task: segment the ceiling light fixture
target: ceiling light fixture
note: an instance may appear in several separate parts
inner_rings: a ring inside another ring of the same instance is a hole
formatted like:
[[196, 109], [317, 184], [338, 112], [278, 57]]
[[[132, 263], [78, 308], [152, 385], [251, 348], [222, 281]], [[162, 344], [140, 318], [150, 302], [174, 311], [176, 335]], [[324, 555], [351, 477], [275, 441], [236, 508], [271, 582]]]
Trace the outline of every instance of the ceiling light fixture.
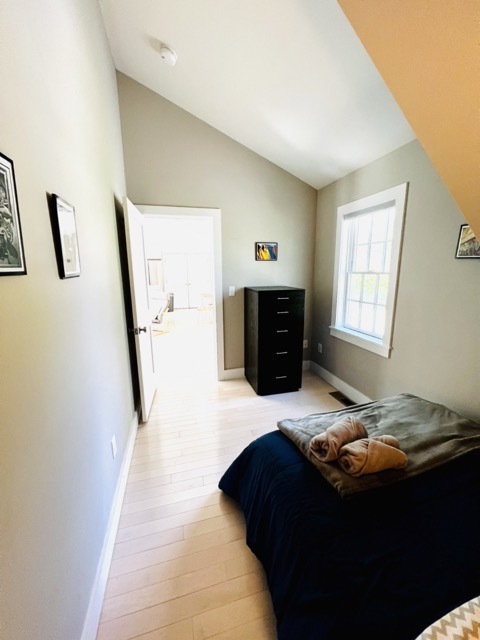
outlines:
[[176, 63], [177, 59], [177, 54], [169, 47], [164, 43], [160, 42], [160, 48], [159, 46], [160, 55], [164, 62], [168, 65], [173, 67]]

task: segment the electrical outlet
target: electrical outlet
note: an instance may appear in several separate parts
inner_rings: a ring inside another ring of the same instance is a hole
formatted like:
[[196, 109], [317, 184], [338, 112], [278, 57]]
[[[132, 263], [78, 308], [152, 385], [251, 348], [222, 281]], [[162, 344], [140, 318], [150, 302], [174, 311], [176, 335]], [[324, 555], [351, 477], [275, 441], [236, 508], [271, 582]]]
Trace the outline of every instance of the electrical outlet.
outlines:
[[116, 458], [117, 450], [116, 440], [115, 435], [114, 435], [111, 440], [111, 446], [112, 456], [114, 460]]
[[321, 343], [318, 343], [318, 352], [321, 354], [323, 351], [323, 347]]
[[304, 340], [303, 343], [303, 348], [308, 348], [308, 340]]

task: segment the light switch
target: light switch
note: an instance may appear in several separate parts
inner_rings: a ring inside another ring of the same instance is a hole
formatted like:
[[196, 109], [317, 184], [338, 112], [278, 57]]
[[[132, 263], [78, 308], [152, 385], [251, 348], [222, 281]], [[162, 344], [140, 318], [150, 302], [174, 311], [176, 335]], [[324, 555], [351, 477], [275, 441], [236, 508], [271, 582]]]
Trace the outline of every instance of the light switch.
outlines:
[[230, 287], [229, 285], [229, 296], [235, 296], [235, 286], [231, 285]]

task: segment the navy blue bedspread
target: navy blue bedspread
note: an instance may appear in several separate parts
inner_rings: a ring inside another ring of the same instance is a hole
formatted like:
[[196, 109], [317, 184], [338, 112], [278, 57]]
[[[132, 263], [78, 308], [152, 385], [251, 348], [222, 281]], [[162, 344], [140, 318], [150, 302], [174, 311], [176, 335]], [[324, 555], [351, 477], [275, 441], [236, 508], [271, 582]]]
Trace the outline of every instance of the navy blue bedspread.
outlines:
[[475, 451], [435, 469], [399, 483], [343, 499], [283, 433], [275, 431], [256, 439], [237, 457], [221, 478], [219, 488], [239, 503], [245, 515], [247, 530], [247, 543], [264, 567], [277, 620], [278, 640], [345, 640], [351, 637], [365, 637], [369, 640], [414, 640], [427, 626], [450, 610], [480, 593], [480, 454]]

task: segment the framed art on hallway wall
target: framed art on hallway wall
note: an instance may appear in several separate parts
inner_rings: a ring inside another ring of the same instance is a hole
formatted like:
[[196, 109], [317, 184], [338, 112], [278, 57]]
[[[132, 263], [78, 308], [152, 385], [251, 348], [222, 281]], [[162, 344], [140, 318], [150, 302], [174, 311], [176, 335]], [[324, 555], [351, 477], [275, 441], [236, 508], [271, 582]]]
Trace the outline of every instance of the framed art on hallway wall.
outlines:
[[0, 275], [26, 275], [26, 269], [17, 195], [13, 161], [4, 155], [0, 153]]
[[77, 232], [74, 207], [56, 194], [52, 194], [50, 198], [50, 214], [59, 275], [61, 279], [76, 277], [80, 276], [80, 261]]

